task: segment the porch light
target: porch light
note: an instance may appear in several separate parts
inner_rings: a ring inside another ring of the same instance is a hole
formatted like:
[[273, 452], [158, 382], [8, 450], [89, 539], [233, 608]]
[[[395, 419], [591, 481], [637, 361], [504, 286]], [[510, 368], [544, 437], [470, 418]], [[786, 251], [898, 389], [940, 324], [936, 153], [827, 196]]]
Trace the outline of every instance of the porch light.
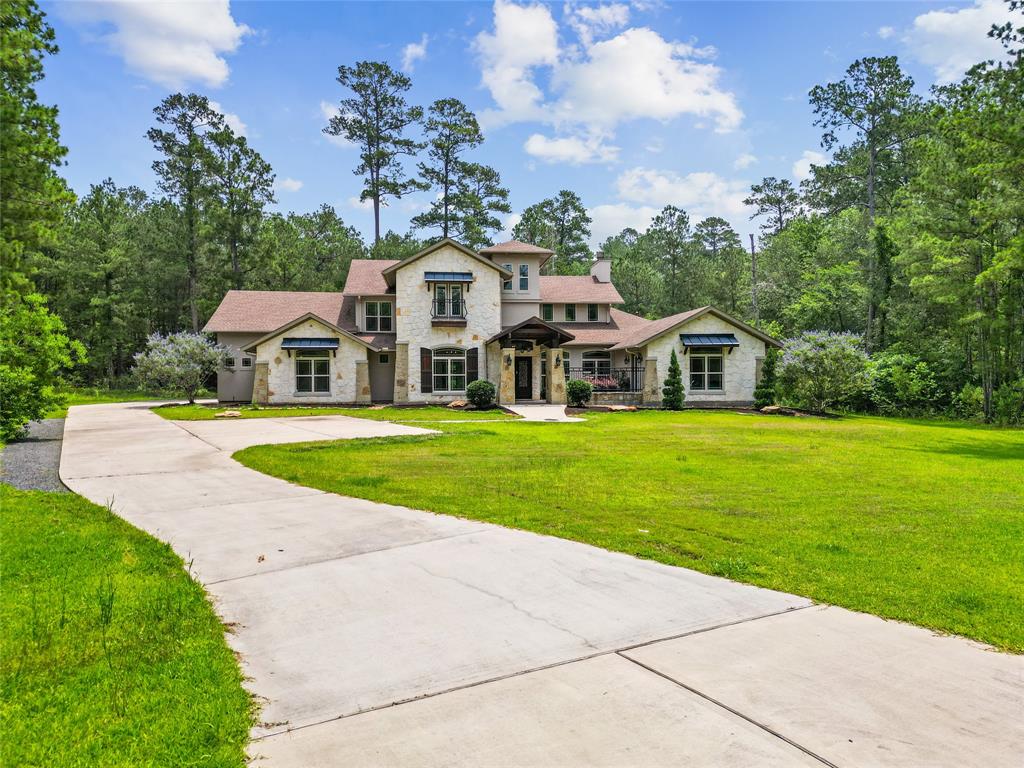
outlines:
[[561, 367], [562, 363], [562, 360], [560, 354], [557, 354], [555, 360], [555, 367]]
[[504, 358], [504, 363], [506, 367], [510, 367], [512, 364], [512, 356], [508, 354], [506, 354]]

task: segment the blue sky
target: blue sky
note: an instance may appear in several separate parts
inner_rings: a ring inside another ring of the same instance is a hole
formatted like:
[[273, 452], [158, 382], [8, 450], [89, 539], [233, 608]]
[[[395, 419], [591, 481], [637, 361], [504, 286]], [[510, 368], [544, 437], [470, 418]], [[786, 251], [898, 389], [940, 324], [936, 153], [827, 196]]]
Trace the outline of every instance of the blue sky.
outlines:
[[[667, 203], [685, 208], [695, 220], [714, 214], [728, 218], [742, 235], [755, 230], [742, 203], [750, 183], [770, 174], [799, 181], [809, 162], [823, 159], [806, 94], [812, 85], [838, 79], [850, 63], [861, 56], [896, 54], [922, 90], [957, 77], [970, 63], [999, 53], [984, 31], [1007, 14], [998, 0], [961, 3], [666, 2], [639, 0], [633, 3], [377, 2], [44, 3], [62, 51], [49, 61], [40, 97], [59, 106], [63, 140], [70, 150], [65, 175], [78, 193], [106, 177], [152, 191], [154, 153], [144, 134], [153, 123], [152, 108], [173, 90], [195, 90], [215, 100], [272, 165], [278, 177], [277, 209], [304, 212], [328, 203], [365, 234], [372, 230], [371, 214], [357, 203], [361, 180], [352, 173], [357, 153], [320, 133], [329, 112], [344, 94], [335, 79], [337, 66], [365, 59], [385, 60], [413, 77], [410, 101], [424, 105], [443, 97], [458, 97], [480, 116], [487, 140], [471, 157], [499, 169], [516, 212], [566, 187], [578, 192], [593, 217], [593, 244], [629, 225], [643, 229], [653, 214]], [[430, 196], [422, 194], [395, 202], [383, 213], [382, 226], [402, 233]]]

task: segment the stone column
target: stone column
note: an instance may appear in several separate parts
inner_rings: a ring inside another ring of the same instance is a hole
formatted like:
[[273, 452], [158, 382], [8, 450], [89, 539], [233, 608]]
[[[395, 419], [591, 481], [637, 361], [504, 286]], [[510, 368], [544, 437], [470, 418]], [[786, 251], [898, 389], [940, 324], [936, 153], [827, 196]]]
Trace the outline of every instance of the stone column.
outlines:
[[565, 376], [565, 357], [562, 348], [548, 349], [547, 358], [547, 402], [554, 404], [566, 404]]
[[644, 386], [642, 394], [642, 403], [646, 405], [660, 405], [662, 398], [661, 387], [661, 383], [658, 377], [657, 357], [647, 357], [645, 361], [644, 376]]
[[393, 400], [395, 404], [408, 402], [409, 397], [408, 384], [409, 362], [409, 347], [408, 343], [397, 343], [395, 354], [395, 371]]
[[542, 363], [540, 349], [540, 345], [535, 345], [531, 353], [532, 362], [531, 367], [532, 374], [531, 391], [532, 400], [539, 400], [541, 387], [541, 367]]
[[500, 383], [498, 397], [498, 404], [503, 405], [515, 404], [515, 348], [501, 348], [500, 365]]
[[254, 382], [254, 387], [252, 397], [252, 403], [256, 405], [265, 405], [269, 403], [269, 366], [267, 361], [258, 361], [255, 363]]
[[366, 358], [361, 360], [356, 360], [356, 383], [355, 402], [359, 404], [369, 404], [371, 401], [371, 391], [369, 378], [368, 361]]

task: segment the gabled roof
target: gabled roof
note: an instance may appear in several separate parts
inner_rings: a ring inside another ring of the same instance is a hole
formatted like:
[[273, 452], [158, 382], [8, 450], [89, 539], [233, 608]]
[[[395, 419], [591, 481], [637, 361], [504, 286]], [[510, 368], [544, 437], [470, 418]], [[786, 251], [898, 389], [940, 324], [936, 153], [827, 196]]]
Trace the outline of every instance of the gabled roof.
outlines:
[[560, 326], [545, 321], [540, 318], [534, 316], [515, 325], [503, 329], [484, 343], [489, 344], [505, 337], [514, 335], [516, 332], [529, 328], [548, 332], [561, 343], [571, 341], [575, 338], [573, 334], [565, 330]]
[[400, 269], [446, 246], [452, 247], [464, 254], [497, 271], [506, 278], [512, 277], [512, 273], [472, 250], [450, 238], [445, 238], [400, 261], [396, 262], [381, 271], [389, 286], [394, 284], [394, 275]]
[[544, 303], [598, 303], [613, 304], [622, 303], [623, 299], [613, 284], [609, 282], [601, 282], [591, 275], [582, 276], [540, 276], [540, 300]]
[[553, 255], [553, 251], [549, 249], [515, 240], [511, 240], [481, 249], [479, 253], [487, 255], [507, 253], [518, 254]]
[[233, 332], [265, 333], [282, 326], [306, 313], [312, 313], [333, 323], [337, 323], [342, 312], [343, 294], [338, 292], [252, 291], [229, 290], [214, 313], [202, 330], [209, 333]]
[[355, 334], [311, 312], [308, 312], [301, 316], [268, 333], [245, 347], [243, 351], [254, 352], [259, 345], [276, 337], [299, 324], [311, 319], [321, 323], [342, 336], [346, 337], [371, 350], [378, 351], [377, 347], [361, 338]]
[[391, 289], [383, 275], [383, 270], [398, 264], [398, 260], [366, 259], [353, 259], [350, 264], [346, 282], [342, 292], [347, 295], [363, 296], [386, 295]]
[[691, 321], [706, 314], [710, 314], [736, 327], [774, 347], [781, 348], [783, 344], [757, 329], [711, 306], [706, 306], [701, 308], [680, 313], [653, 321], [647, 325], [639, 327], [627, 335], [612, 348], [616, 350], [642, 346], [650, 341]]
[[555, 323], [558, 327], [570, 332], [575, 336], [574, 340], [566, 346], [600, 346], [609, 347], [616, 344], [636, 329], [647, 325], [651, 322], [645, 318], [613, 308], [609, 309], [609, 322], [605, 323], [597, 322], [573, 322], [569, 323], [561, 322]]

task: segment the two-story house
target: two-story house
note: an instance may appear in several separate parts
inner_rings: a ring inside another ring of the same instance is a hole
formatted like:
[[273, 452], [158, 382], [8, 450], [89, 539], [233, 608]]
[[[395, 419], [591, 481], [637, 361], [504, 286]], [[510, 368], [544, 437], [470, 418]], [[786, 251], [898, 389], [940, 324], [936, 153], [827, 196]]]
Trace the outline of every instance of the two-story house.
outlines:
[[541, 269], [553, 252], [514, 240], [475, 252], [447, 238], [401, 261], [353, 260], [343, 292], [229, 291], [205, 328], [231, 351], [217, 378], [220, 401], [277, 404], [447, 402], [464, 397], [468, 383], [481, 378], [494, 382], [502, 404], [525, 400], [565, 403], [565, 381], [573, 377], [593, 382], [596, 402], [658, 404], [672, 349], [678, 352], [688, 403], [750, 404], [767, 346], [781, 346], [775, 339], [709, 306], [653, 321], [614, 308], [623, 301], [611, 280], [611, 261], [599, 254], [586, 276], [541, 276]]

